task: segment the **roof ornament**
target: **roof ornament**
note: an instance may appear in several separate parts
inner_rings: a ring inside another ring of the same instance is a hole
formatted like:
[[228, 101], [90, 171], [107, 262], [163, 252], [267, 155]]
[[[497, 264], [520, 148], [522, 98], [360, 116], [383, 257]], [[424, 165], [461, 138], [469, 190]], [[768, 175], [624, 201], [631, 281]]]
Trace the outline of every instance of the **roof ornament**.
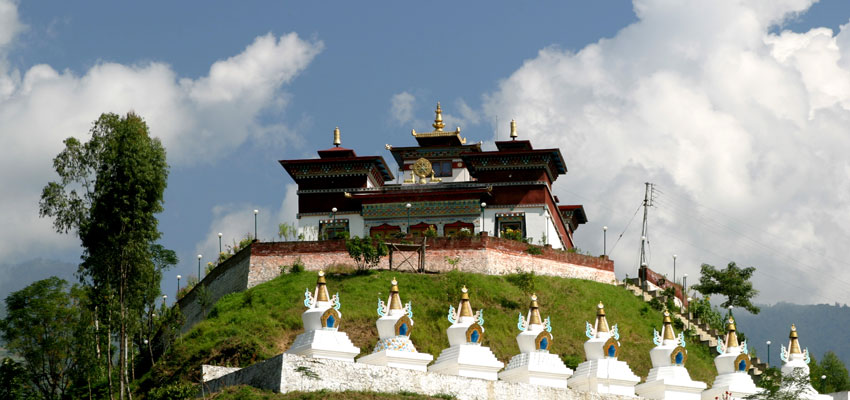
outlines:
[[336, 127], [334, 130], [334, 139], [333, 143], [335, 147], [339, 147], [341, 144], [340, 131], [339, 127]]
[[435, 130], [435, 132], [442, 132], [445, 126], [442, 119], [441, 109], [440, 102], [437, 102], [437, 106], [435, 111], [436, 115], [434, 122], [432, 125]]
[[517, 136], [516, 122], [513, 118], [510, 123], [510, 136], [512, 140], [516, 140]]

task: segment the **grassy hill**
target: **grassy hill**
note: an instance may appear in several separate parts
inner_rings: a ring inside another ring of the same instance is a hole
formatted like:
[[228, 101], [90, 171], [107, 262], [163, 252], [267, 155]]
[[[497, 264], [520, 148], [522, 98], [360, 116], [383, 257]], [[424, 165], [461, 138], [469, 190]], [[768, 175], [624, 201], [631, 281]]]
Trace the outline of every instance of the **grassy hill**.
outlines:
[[[370, 353], [377, 340], [376, 311], [378, 298], [386, 299], [392, 278], [398, 278], [402, 302], [412, 301], [415, 324], [411, 336], [419, 351], [437, 355], [449, 344], [444, 330], [450, 325], [446, 317], [449, 304], [457, 306], [463, 285], [468, 286], [473, 309], [484, 308], [484, 343], [505, 363], [519, 351], [516, 342], [518, 312], [527, 313], [530, 292], [537, 292], [542, 317], [551, 316], [554, 338], [550, 351], [559, 354], [572, 369], [584, 359], [585, 321], [594, 321], [597, 302], [604, 301], [609, 324], [619, 324], [622, 359], [628, 362], [637, 375], [645, 377], [651, 367], [649, 351], [652, 347], [653, 327], [660, 330], [662, 315], [622, 288], [590, 281], [522, 274], [495, 276], [456, 272], [441, 274], [418, 274], [382, 271], [367, 274], [327, 273], [329, 292], [341, 295], [341, 328], [361, 350], [361, 356]], [[214, 306], [207, 318], [178, 340], [140, 381], [140, 391], [179, 381], [199, 382], [201, 364], [243, 367], [281, 353], [289, 347], [297, 334], [303, 332], [301, 317], [305, 289], [314, 290], [317, 275], [313, 272], [298, 272], [284, 275], [244, 292], [227, 295]], [[693, 379], [711, 383], [716, 373], [709, 350], [689, 343], [688, 368]]]

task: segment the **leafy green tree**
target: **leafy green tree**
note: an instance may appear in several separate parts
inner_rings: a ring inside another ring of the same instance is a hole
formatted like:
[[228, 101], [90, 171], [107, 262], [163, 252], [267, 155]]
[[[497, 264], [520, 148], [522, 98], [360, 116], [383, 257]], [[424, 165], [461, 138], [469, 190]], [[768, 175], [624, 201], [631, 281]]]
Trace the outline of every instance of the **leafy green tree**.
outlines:
[[283, 222], [278, 225], [279, 230], [278, 234], [280, 238], [288, 242], [291, 238], [295, 238], [297, 234], [297, 229], [294, 223]]
[[802, 368], [795, 369], [789, 376], [783, 376], [780, 370], [774, 366], [764, 371], [757, 385], [764, 390], [762, 392], [753, 394], [744, 398], [747, 400], [798, 400], [811, 393], [809, 378], [804, 372]]
[[[823, 393], [830, 393], [850, 390], [850, 376], [848, 376], [848, 371], [846, 367], [839, 357], [833, 352], [829, 350], [818, 363], [813, 357], [810, 365], [810, 374], [812, 383], [814, 387]], [[820, 378], [826, 375], [825, 379]]]
[[358, 271], [365, 271], [375, 267], [379, 262], [381, 257], [386, 256], [389, 251], [387, 246], [383, 239], [370, 237], [363, 238], [355, 237], [346, 240], [346, 248], [351, 258], [355, 260]]
[[719, 270], [714, 266], [707, 264], [702, 264], [699, 284], [692, 286], [692, 289], [697, 291], [706, 296], [717, 294], [727, 297], [727, 300], [720, 305], [724, 308], [731, 306], [740, 307], [744, 308], [753, 314], [758, 314], [760, 309], [751, 302], [752, 298], [758, 294], [758, 290], [754, 289], [750, 279], [755, 270], [755, 267], [739, 268], [734, 262], [730, 262], [725, 269]]
[[78, 347], [75, 335], [80, 324], [80, 315], [75, 309], [77, 305], [66, 290], [67, 281], [54, 277], [35, 282], [20, 291], [12, 293], [5, 300], [8, 315], [0, 322], [0, 332], [9, 349], [23, 358], [22, 366], [26, 376], [44, 399], [59, 399], [65, 396], [71, 384], [73, 371], [78, 364], [74, 352]]
[[38, 398], [35, 391], [30, 385], [27, 373], [22, 364], [9, 358], [4, 358], [0, 363], [0, 399], [10, 399], [33, 400]]
[[147, 125], [142, 118], [132, 113], [122, 117], [112, 113], [101, 115], [90, 130], [91, 139], [83, 144], [74, 138], [65, 139], [65, 148], [54, 160], [54, 167], [61, 180], [45, 185], [40, 202], [40, 215], [53, 217], [55, 230], [62, 232], [77, 231], [84, 249], [83, 260], [78, 271], [82, 281], [97, 290], [97, 299], [103, 299], [104, 303], [95, 303], [112, 330], [118, 332], [120, 399], [129, 391], [127, 349], [128, 341], [139, 329], [137, 318], [139, 311], [149, 306], [149, 296], [153, 283], [158, 290], [155, 241], [161, 236], [155, 215], [163, 210], [162, 201], [168, 174], [165, 151], [158, 139], [150, 137]]

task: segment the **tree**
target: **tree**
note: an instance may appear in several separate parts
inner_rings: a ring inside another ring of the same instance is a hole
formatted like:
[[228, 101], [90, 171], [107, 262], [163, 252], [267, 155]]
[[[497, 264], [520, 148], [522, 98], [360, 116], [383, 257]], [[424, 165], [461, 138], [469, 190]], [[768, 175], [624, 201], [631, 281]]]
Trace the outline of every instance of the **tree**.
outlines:
[[811, 393], [809, 378], [801, 367], [792, 371], [790, 375], [784, 376], [778, 368], [774, 367], [769, 367], [761, 376], [758, 385], [763, 391], [745, 397], [746, 400], [798, 400], [814, 393]]
[[755, 270], [755, 267], [740, 268], [736, 266], [735, 262], [730, 262], [726, 269], [720, 270], [709, 264], [702, 264], [699, 284], [692, 286], [692, 288], [706, 296], [714, 294], [722, 295], [727, 297], [727, 301], [720, 305], [725, 308], [731, 306], [740, 307], [744, 308], [753, 314], [759, 314], [760, 308], [751, 303], [752, 298], [758, 294], [758, 290], [755, 290], [750, 279]]
[[53, 217], [55, 230], [66, 233], [75, 229], [81, 240], [84, 252], [78, 273], [82, 282], [94, 289], [94, 298], [103, 300], [94, 304], [112, 332], [118, 330], [120, 398], [130, 393], [127, 371], [128, 340], [139, 328], [135, 318], [149, 304], [150, 290], [158, 290], [155, 241], [161, 236], [155, 215], [163, 210], [162, 201], [168, 174], [165, 151], [158, 139], [150, 137], [146, 123], [137, 115], [130, 113], [123, 117], [111, 113], [101, 115], [90, 130], [91, 139], [83, 144], [73, 137], [65, 140], [65, 148], [54, 160], [54, 167], [61, 180], [45, 185], [40, 202], [40, 215]]
[[346, 239], [346, 248], [351, 258], [354, 259], [357, 265], [357, 270], [362, 272], [377, 266], [381, 257], [386, 256], [389, 251], [385, 242], [380, 238], [367, 237], [362, 239], [355, 236], [354, 238]]
[[290, 237], [295, 238], [297, 234], [297, 229], [294, 223], [283, 222], [278, 225], [279, 231], [279, 237], [285, 241], [289, 241]]
[[[810, 364], [810, 373], [812, 382], [814, 387], [824, 393], [830, 393], [850, 390], [850, 376], [848, 376], [848, 371], [846, 367], [839, 357], [833, 352], [829, 351], [824, 356], [819, 363], [813, 358]], [[821, 379], [822, 376], [826, 376], [826, 379]]]
[[8, 315], [0, 322], [0, 331], [10, 350], [20, 355], [25, 360], [22, 364], [24, 374], [44, 399], [59, 399], [65, 397], [69, 389], [77, 362], [74, 352], [79, 346], [75, 339], [80, 322], [81, 314], [76, 311], [77, 304], [66, 290], [67, 282], [54, 276], [31, 284], [22, 290], [12, 293], [5, 300]]
[[0, 363], [0, 399], [11, 399], [28, 400], [37, 398], [33, 388], [30, 386], [26, 371], [21, 363], [15, 361], [10, 358], [4, 358]]

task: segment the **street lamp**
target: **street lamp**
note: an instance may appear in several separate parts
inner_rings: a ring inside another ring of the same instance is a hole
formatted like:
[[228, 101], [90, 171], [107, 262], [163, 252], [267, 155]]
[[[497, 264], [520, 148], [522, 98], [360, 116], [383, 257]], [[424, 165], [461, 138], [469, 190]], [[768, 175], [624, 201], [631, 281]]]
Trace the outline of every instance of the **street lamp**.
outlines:
[[675, 254], [672, 256], [673, 260], [673, 279], [674, 285], [676, 282], [676, 263], [677, 255]]
[[175, 297], [179, 297], [180, 285], [181, 275], [178, 274], [176, 277], [177, 279], [177, 296]]
[[482, 202], [480, 203], [481, 209], [481, 232], [485, 232], [485, 225], [484, 210], [487, 205], [487, 203], [486, 202]]
[[222, 238], [223, 234], [220, 232], [218, 233], [219, 245], [219, 254], [223, 253], [222, 252]]
[[254, 211], [253, 209], [255, 226], [255, 231], [254, 240], [256, 241], [258, 240], [257, 227], [257, 216], [259, 212], [259, 210], [255, 209]]
[[406, 203], [405, 208], [406, 206], [407, 212], [407, 234], [410, 234], [410, 213], [412, 205], [411, 203]]
[[201, 278], [201, 263], [202, 255], [200, 254], [197, 255], [198, 261], [198, 281], [200, 284]]
[[607, 232], [608, 228], [607, 226], [603, 226], [603, 256], [607, 256]]
[[684, 274], [683, 277], [683, 294], [687, 292], [687, 280], [688, 274]]
[[766, 340], [767, 350], [767, 362], [768, 368], [770, 365], [770, 348], [771, 342], [769, 339], [767, 342]]
[[826, 375], [821, 375], [821, 382], [822, 380], [821, 387], [821, 393], [824, 393], [825, 391], [825, 383]]
[[167, 295], [163, 294], [162, 297], [164, 307], [166, 305]]
[[690, 306], [690, 302], [692, 301], [692, 298], [690, 297], [687, 298], [688, 304], [687, 302], [688, 320], [687, 328], [689, 331], [689, 323], [692, 317]]

